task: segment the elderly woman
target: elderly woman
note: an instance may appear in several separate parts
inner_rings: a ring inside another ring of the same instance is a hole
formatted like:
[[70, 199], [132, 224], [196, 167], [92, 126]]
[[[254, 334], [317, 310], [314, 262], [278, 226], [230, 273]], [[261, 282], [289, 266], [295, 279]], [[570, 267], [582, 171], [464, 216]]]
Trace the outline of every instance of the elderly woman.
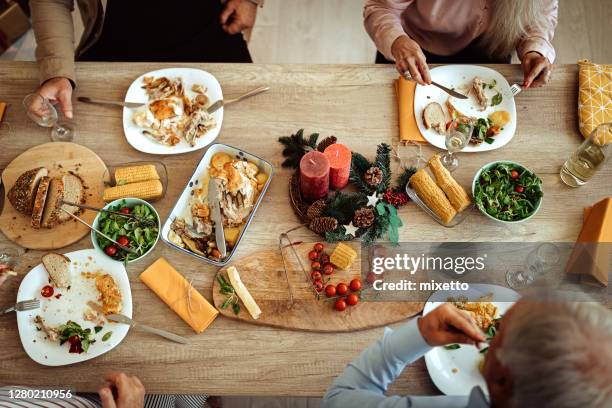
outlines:
[[539, 87], [549, 82], [556, 53], [551, 43], [557, 21], [558, 0], [367, 0], [364, 10], [364, 23], [367, 31], [379, 50], [376, 63], [394, 62], [400, 74], [409, 74], [419, 84], [430, 84], [431, 80], [427, 63], [509, 63], [512, 52], [515, 48], [524, 70], [523, 87]]
[[378, 407], [393, 408], [482, 408], [486, 407], [519, 408], [527, 407], [550, 408], [608, 408], [612, 406], [612, 312], [599, 304], [586, 302], [570, 302], [554, 299], [544, 299], [547, 295], [540, 295], [534, 300], [520, 300], [503, 317], [499, 331], [489, 346], [483, 372], [490, 395], [490, 402], [479, 387], [474, 388], [469, 397], [449, 396], [385, 396], [386, 390], [407, 365], [421, 357], [433, 347], [453, 343], [479, 344], [485, 337], [470, 317], [450, 304], [444, 304], [422, 318], [412, 320], [395, 331], [386, 330], [384, 337], [357, 357], [333, 383], [325, 395], [322, 408]]

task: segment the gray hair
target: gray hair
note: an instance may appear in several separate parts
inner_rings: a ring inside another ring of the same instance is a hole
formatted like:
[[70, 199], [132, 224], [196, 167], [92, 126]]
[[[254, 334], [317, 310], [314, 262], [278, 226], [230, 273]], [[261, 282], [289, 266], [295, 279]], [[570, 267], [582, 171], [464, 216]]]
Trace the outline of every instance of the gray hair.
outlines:
[[538, 301], [533, 299], [515, 308], [509, 316], [508, 330], [504, 332], [502, 344], [495, 352], [498, 359], [511, 372], [513, 384], [512, 407], [563, 408], [603, 408], [612, 406], [612, 312], [596, 302], [551, 300]]

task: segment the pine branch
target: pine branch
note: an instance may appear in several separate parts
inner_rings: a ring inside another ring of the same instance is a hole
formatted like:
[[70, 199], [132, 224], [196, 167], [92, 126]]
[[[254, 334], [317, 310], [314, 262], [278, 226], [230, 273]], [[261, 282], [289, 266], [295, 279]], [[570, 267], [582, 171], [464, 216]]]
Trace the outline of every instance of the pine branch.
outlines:
[[390, 156], [391, 148], [387, 143], [383, 143], [377, 146], [377, 152], [374, 164], [376, 166], [382, 170], [383, 176], [381, 183], [377, 187], [376, 185], [376, 190], [378, 193], [382, 193], [388, 189], [390, 185], [391, 177]]
[[402, 173], [397, 177], [396, 181], [396, 185], [393, 189], [393, 191], [397, 193], [400, 192], [405, 192], [405, 188], [411, 176], [416, 172], [416, 168], [415, 167], [412, 167], [408, 168], [403, 168]]
[[367, 199], [364, 194], [355, 192], [345, 193], [341, 192], [337, 192], [328, 199], [326, 209], [322, 215], [336, 218], [341, 225], [350, 223], [353, 219], [354, 214], [356, 210], [362, 207], [367, 203]]
[[301, 159], [308, 151], [315, 150], [317, 146], [318, 133], [314, 133], [309, 136], [308, 141], [304, 136], [304, 129], [300, 129], [293, 135], [280, 137], [278, 140], [281, 144], [285, 146], [282, 153], [285, 158], [282, 164], [283, 167], [287, 167], [298, 168]]
[[374, 165], [370, 161], [359, 153], [353, 152], [352, 157], [350, 175], [349, 180], [354, 184], [363, 192], [368, 195], [373, 191], [374, 191], [373, 187], [366, 183], [364, 179], [364, 175], [367, 170]]

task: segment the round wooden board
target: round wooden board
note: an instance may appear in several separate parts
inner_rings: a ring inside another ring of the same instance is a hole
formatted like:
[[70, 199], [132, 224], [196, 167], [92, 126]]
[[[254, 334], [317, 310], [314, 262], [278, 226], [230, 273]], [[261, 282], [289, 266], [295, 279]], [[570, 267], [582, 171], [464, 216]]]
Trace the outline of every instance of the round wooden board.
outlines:
[[[404, 320], [422, 311], [425, 302], [373, 301], [364, 301], [342, 312], [335, 311], [332, 302], [323, 300], [316, 300], [313, 290], [300, 268], [290, 248], [284, 248], [288, 274], [292, 289], [293, 301], [291, 306], [288, 286], [284, 276], [283, 259], [278, 250], [262, 251], [233, 262], [231, 265], [236, 267], [244, 284], [252, 295], [262, 311], [258, 320], [253, 320], [241, 301], [241, 309], [238, 315], [234, 314], [231, 307], [221, 308], [227, 297], [219, 291], [220, 286], [216, 278], [213, 285], [213, 300], [215, 306], [224, 316], [254, 324], [271, 326], [285, 329], [318, 332], [345, 332], [375, 328]], [[348, 283], [352, 278], [360, 277], [361, 273], [360, 259], [353, 264], [350, 271], [336, 270], [330, 282], [335, 284], [341, 281]], [[294, 246], [305, 267], [309, 268], [308, 253], [312, 248], [313, 243], [304, 243]], [[359, 251], [359, 242], [346, 243]], [[333, 244], [326, 244], [329, 251], [333, 248]], [[223, 268], [219, 273], [224, 273], [227, 268]]]
[[[35, 229], [30, 226], [31, 218], [16, 211], [9, 202], [6, 196], [18, 177], [27, 170], [38, 167], [47, 167], [50, 176], [59, 176], [70, 171], [81, 177], [85, 185], [85, 197], [87, 205], [101, 207], [105, 204], [102, 199], [102, 190], [104, 186], [104, 179], [107, 175], [107, 168], [101, 158], [88, 148], [74, 143], [58, 142], [51, 142], [36, 146], [26, 151], [14, 159], [5, 169], [2, 174], [2, 181], [5, 192], [3, 208], [0, 217], [0, 230], [6, 235], [8, 239], [23, 247], [31, 249], [46, 250], [61, 248], [76, 242], [89, 233], [89, 228], [72, 219], [51, 229]], [[80, 217], [91, 224], [97, 214], [92, 211], [86, 211]]]

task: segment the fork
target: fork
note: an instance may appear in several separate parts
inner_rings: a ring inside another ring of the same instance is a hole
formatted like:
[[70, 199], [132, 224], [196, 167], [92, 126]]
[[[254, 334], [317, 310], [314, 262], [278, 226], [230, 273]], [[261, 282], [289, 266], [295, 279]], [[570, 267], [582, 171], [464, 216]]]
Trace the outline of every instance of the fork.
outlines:
[[8, 313], [15, 311], [17, 312], [26, 311], [32, 310], [40, 308], [40, 300], [36, 299], [31, 299], [33, 300], [28, 300], [19, 302], [15, 304], [15, 305], [3, 310], [0, 310], [0, 315]]
[[512, 95], [515, 96], [523, 90], [523, 89], [520, 85], [516, 84], [513, 84], [510, 88]]

